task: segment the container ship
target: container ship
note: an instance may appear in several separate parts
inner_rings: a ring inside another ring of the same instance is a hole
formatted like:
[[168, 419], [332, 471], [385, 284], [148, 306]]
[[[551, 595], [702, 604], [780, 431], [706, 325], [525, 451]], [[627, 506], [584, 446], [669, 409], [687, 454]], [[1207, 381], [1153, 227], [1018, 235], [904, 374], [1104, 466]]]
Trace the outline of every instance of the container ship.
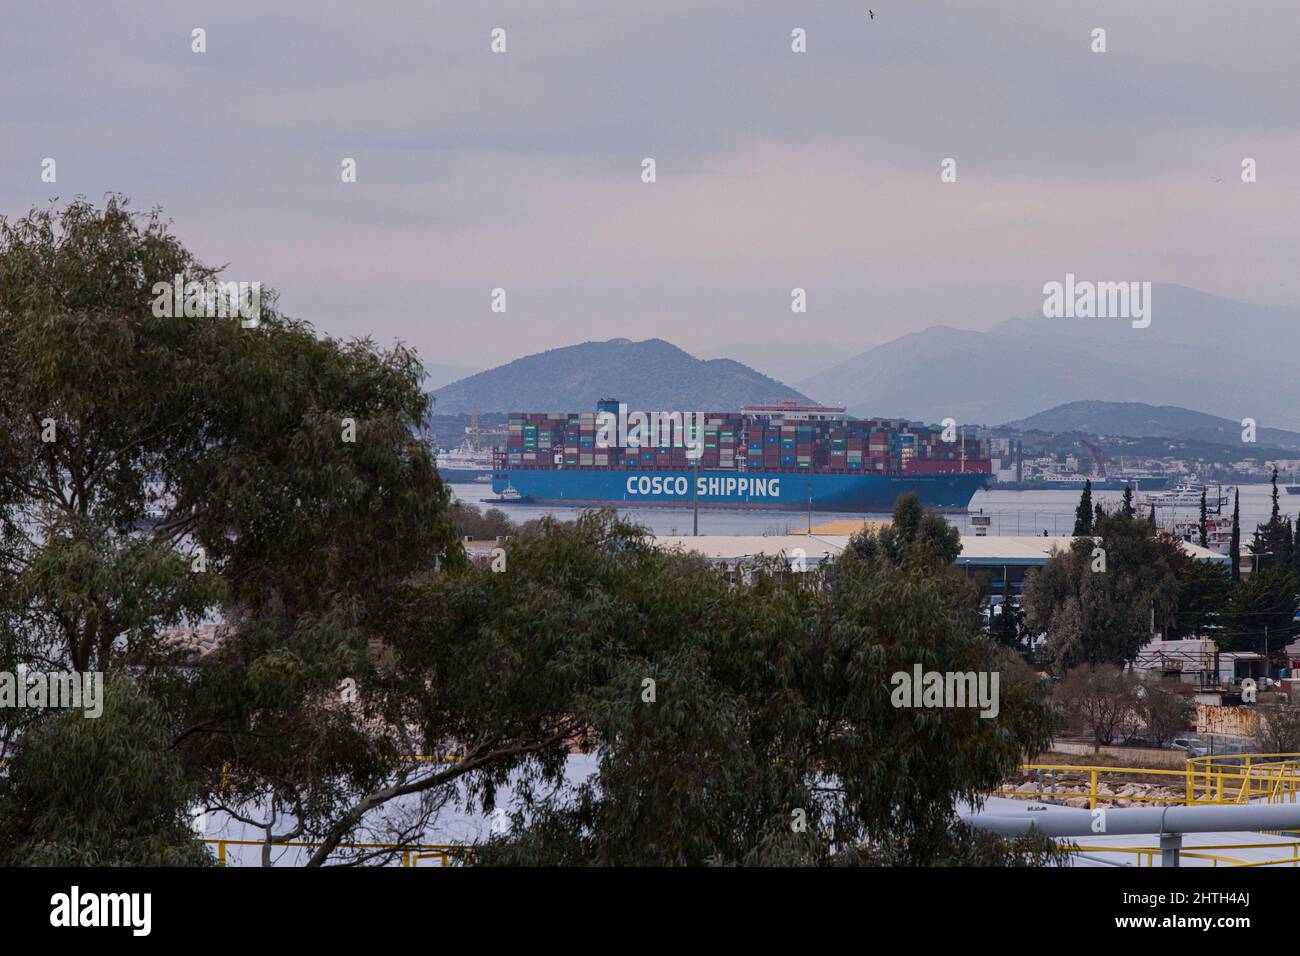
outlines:
[[[991, 479], [991, 463], [975, 436], [945, 434], [942, 428], [905, 420], [859, 419], [846, 416], [844, 407], [788, 404], [744, 407], [741, 412], [695, 413], [682, 429], [665, 412], [651, 417], [651, 427], [625, 436], [621, 426], [615, 441], [602, 434], [602, 424], [630, 421], [625, 407], [613, 399], [600, 401], [595, 412], [510, 414], [506, 449], [494, 452], [493, 488], [502, 500], [551, 505], [704, 508], [890, 513], [899, 494], [915, 492], [926, 510], [965, 512], [973, 496]], [[679, 440], [683, 431], [694, 445]]]

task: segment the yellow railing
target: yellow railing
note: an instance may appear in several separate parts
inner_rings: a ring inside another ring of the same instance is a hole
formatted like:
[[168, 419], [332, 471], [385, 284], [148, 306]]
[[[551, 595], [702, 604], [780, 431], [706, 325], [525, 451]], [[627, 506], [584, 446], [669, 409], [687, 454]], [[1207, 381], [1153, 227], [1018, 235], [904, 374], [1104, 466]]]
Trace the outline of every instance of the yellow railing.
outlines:
[[[1300, 866], [1300, 842], [1290, 844], [1262, 843], [1221, 844], [1198, 846], [1193, 849], [1179, 849], [1179, 857], [1212, 860], [1212, 866], [1217, 867], [1221, 864], [1228, 867], [1253, 867], [1283, 865]], [[1065, 844], [1069, 852], [1123, 853], [1137, 855], [1139, 866], [1155, 867], [1155, 859], [1163, 851], [1158, 847], [1132, 847], [1122, 846]], [[1235, 857], [1206, 852], [1212, 850], [1238, 850], [1242, 849], [1265, 849], [1290, 851], [1288, 856], [1262, 861], [1250, 861]]]
[[[375, 843], [339, 843], [338, 849], [361, 849], [402, 850], [402, 867], [416, 867], [421, 860], [439, 859], [441, 866], [449, 866], [453, 859], [472, 855], [472, 848], [466, 845], [444, 844], [418, 844], [406, 845]], [[252, 846], [261, 848], [266, 846], [266, 841], [206, 838], [201, 842], [217, 846], [218, 865], [227, 866], [227, 848], [231, 846]], [[316, 848], [321, 846], [321, 842], [303, 841], [273, 842], [272, 848]]]
[[[337, 847], [345, 849], [375, 849], [402, 850], [402, 867], [413, 867], [425, 860], [438, 859], [441, 866], [449, 866], [451, 861], [458, 856], [464, 857], [472, 854], [472, 849], [465, 845], [441, 844], [423, 844], [403, 846], [377, 843], [340, 843]], [[250, 846], [265, 847], [265, 840], [205, 839], [201, 842], [217, 846], [218, 865], [227, 866], [226, 848], [230, 846]], [[400, 761], [450, 763], [464, 760], [460, 755], [407, 755], [396, 759]], [[272, 847], [316, 848], [322, 845], [318, 842], [290, 841], [273, 843]], [[228, 789], [231, 769], [229, 762], [224, 762], [222, 770], [222, 789]]]
[[[1095, 809], [1100, 801], [1122, 800], [1137, 803], [1204, 805], [1248, 803], [1258, 801], [1270, 803], [1294, 803], [1300, 800], [1300, 754], [1243, 754], [1190, 758], [1185, 769], [1114, 767], [1062, 764], [1026, 764], [1020, 769], [1036, 773], [1047, 786], [1036, 790], [998, 790], [985, 792], [994, 796], [1048, 799], [1087, 798], [1089, 809]], [[1138, 777], [1168, 778], [1168, 789], [1180, 791], [1181, 796], [1136, 793], [1120, 796], [1116, 792], [1100, 793], [1101, 784], [1118, 778], [1119, 784], [1136, 782]], [[1087, 778], [1087, 791], [1071, 792], [1062, 788], [1081, 785], [1084, 774]]]
[[[1215, 803], [1248, 803], [1260, 800], [1270, 803], [1295, 802], [1300, 791], [1300, 754], [1285, 753], [1281, 754], [1252, 754], [1207, 756], [1188, 759], [1187, 768], [1188, 774], [1187, 791], [1193, 793], [1198, 778], [1204, 791], [1216, 794]], [[1241, 781], [1234, 793], [1223, 785], [1225, 781]]]

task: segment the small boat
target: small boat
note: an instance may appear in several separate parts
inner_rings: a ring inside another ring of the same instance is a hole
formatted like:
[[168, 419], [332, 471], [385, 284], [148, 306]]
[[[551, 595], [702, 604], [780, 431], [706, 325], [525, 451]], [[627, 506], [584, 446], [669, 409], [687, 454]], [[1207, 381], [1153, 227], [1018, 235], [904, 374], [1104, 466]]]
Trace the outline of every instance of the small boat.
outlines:
[[534, 501], [532, 497], [523, 495], [507, 481], [505, 488], [499, 493], [499, 497], [492, 499], [483, 499], [483, 504], [528, 504]]

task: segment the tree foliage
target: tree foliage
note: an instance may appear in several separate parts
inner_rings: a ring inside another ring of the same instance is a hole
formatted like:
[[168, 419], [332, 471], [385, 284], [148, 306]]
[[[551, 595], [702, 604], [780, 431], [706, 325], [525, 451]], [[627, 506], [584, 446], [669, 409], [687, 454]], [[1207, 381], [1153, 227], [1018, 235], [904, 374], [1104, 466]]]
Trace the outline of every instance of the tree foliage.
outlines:
[[[190, 812], [204, 808], [266, 831], [268, 850], [291, 839], [315, 842], [311, 864], [381, 862], [420, 838], [449, 802], [491, 808], [508, 783], [521, 821], [518, 838], [483, 855], [528, 862], [663, 863], [1026, 861], [1051, 848], [969, 835], [956, 821], [956, 801], [975, 802], [1024, 756], [1045, 746], [1052, 724], [1041, 686], [981, 634], [972, 586], [947, 571], [960, 546], [955, 528], [905, 499], [889, 532], [858, 539], [834, 567], [797, 575], [780, 561], [760, 562], [733, 583], [699, 557], [654, 549], [641, 530], [605, 513], [514, 530], [503, 570], [466, 562], [448, 493], [418, 432], [428, 410], [418, 358], [406, 348], [332, 339], [281, 313], [268, 291], [255, 329], [234, 318], [157, 318], [154, 283], [216, 276], [177, 241], [158, 212], [138, 216], [113, 196], [101, 208], [80, 200], [0, 224], [0, 624], [3, 664], [108, 672], [105, 716], [9, 710], [0, 713], [0, 840], [7, 863], [208, 863], [187, 825]], [[917, 665], [937, 672], [1006, 670], [996, 719], [958, 708], [894, 708], [889, 676]], [[199, 657], [177, 637], [179, 626], [219, 623], [217, 648]], [[565, 776], [573, 748], [596, 755], [597, 777], [576, 785]], [[397, 844], [395, 852], [348, 848], [363, 839]], [[793, 811], [805, 811], [807, 829], [791, 828]]]
[[459, 536], [476, 540], [491, 540], [511, 534], [516, 527], [505, 512], [497, 508], [489, 508], [485, 511], [481, 511], [473, 505], [458, 501], [451, 505], [451, 519]]
[[998, 613], [993, 613], [993, 609], [989, 608], [990, 618], [989, 632], [992, 638], [1005, 647], [1018, 651], [1022, 650], [1024, 614], [1017, 602], [1012, 597], [1006, 596], [999, 607]]
[[1199, 506], [1198, 539], [1199, 546], [1203, 548], [1208, 548], [1208, 529], [1207, 506], [1207, 491], [1203, 488], [1201, 494]]
[[1169, 741], [1187, 731], [1195, 711], [1191, 699], [1194, 690], [1191, 686], [1174, 679], [1149, 680], [1140, 685], [1136, 692], [1138, 697], [1137, 708], [1149, 743], [1161, 748]]
[[1189, 560], [1182, 563], [1177, 572], [1177, 609], [1175, 622], [1166, 633], [1169, 639], [1216, 636], [1212, 629], [1222, 626], [1222, 615], [1232, 588], [1231, 572], [1224, 564], [1206, 561]]
[[1268, 753], [1300, 753], [1300, 707], [1288, 703], [1262, 706], [1257, 709], [1256, 716], [1257, 723], [1256, 736], [1262, 751]]
[[1075, 525], [1073, 531], [1073, 536], [1084, 536], [1091, 535], [1094, 517], [1092, 498], [1092, 489], [1090, 479], [1086, 479], [1076, 511]]
[[[430, 451], [412, 434], [429, 409], [416, 356], [401, 347], [385, 352], [367, 341], [338, 342], [278, 313], [273, 292], [263, 294], [259, 326], [245, 329], [237, 318], [159, 318], [153, 314], [154, 283], [214, 277], [170, 233], [160, 214], [134, 215], [121, 198], [111, 196], [101, 209], [81, 200], [0, 223], [0, 493], [0, 645], [10, 665], [129, 673], [111, 688], [153, 701], [177, 736], [155, 761], [133, 765], [169, 793], [168, 775], [177, 772], [211, 803], [231, 799], [217, 792], [225, 764], [239, 767], [237, 797], [263, 800], [274, 792], [323, 794], [304, 811], [333, 820], [339, 791], [390, 772], [380, 758], [394, 743], [336, 708], [339, 682], [370, 669], [372, 643], [394, 612], [393, 589], [412, 573], [464, 563], [448, 515], [448, 492], [436, 476]], [[176, 625], [222, 620], [224, 641], [192, 678], [169, 634]], [[43, 740], [38, 724], [54, 716], [2, 713], [16, 768], [43, 766], [23, 753]]]
[[79, 710], [56, 713], [30, 727], [0, 780], [0, 865], [85, 866], [147, 866], [210, 865], [214, 859], [207, 848], [195, 840], [190, 824], [190, 805], [201, 796], [193, 780], [187, 777], [171, 751], [174, 717], [124, 675], [113, 675], [104, 688], [104, 714], [89, 720]]
[[1112, 743], [1137, 714], [1138, 700], [1136, 693], [1137, 682], [1131, 670], [1111, 664], [1096, 664], [1088, 663], [1068, 671], [1055, 693], [1055, 698], [1064, 711], [1068, 724], [1084, 731], [1092, 738], [1095, 752], [1099, 751], [1101, 746]]
[[1066, 669], [1082, 664], [1124, 664], [1135, 659], [1138, 649], [1151, 638], [1153, 620], [1167, 619], [1176, 607], [1176, 583], [1157, 536], [1153, 536], [1147, 522], [1121, 510], [1114, 514], [1105, 514], [1094, 530], [1095, 539], [1076, 539], [1066, 551], [1054, 553], [1045, 566], [1028, 572], [1023, 597], [1027, 626], [1037, 633], [1046, 633], [1049, 651], [1057, 668]]
[[[565, 616], [565, 671], [584, 674], [588, 688], [565, 708], [590, 730], [581, 740], [597, 757], [598, 773], [587, 782], [533, 795], [516, 818], [516, 832], [493, 843], [480, 855], [483, 862], [643, 865], [696, 864], [934, 862], [963, 859], [953, 801], [971, 799], [1048, 740], [1052, 722], [1037, 676], [1002, 683], [999, 717], [985, 720], [970, 708], [896, 709], [890, 701], [891, 675], [920, 663], [925, 671], [988, 671], [1010, 666], [997, 647], [982, 637], [963, 582], [936, 568], [926, 547], [902, 547], [897, 564], [886, 545], [858, 543], [831, 568], [794, 574], [780, 561], [757, 561], [734, 586], [693, 557], [648, 549], [612, 518], [588, 516], [571, 528], [549, 523], [538, 537], [520, 536], [508, 550], [512, 581], [481, 571], [446, 582], [450, 588], [498, 589], [523, 601], [474, 601], [475, 618], [461, 621], [464, 631], [499, 636], [535, 628], [542, 641]], [[647, 701], [645, 680], [654, 680], [654, 701]], [[453, 608], [468, 606], [458, 597], [442, 602]]]
[[1273, 651], [1289, 642], [1298, 631], [1293, 617], [1300, 606], [1295, 576], [1286, 567], [1268, 566], [1249, 575], [1233, 587], [1224, 606], [1223, 618], [1224, 630], [1219, 642], [1221, 650], [1254, 650], [1263, 652], [1266, 637]]
[[891, 522], [876, 534], [856, 536], [848, 545], [862, 556], [871, 557], [880, 554], [896, 565], [908, 559], [922, 561], [934, 567], [946, 568], [954, 562], [961, 552], [960, 532], [940, 515], [924, 512], [916, 494], [909, 491], [899, 496], [895, 503]]
[[1229, 551], [1231, 563], [1231, 575], [1234, 583], [1240, 582], [1241, 578], [1240, 561], [1240, 544], [1241, 540], [1240, 531], [1240, 496], [1239, 489], [1234, 492], [1234, 500]]

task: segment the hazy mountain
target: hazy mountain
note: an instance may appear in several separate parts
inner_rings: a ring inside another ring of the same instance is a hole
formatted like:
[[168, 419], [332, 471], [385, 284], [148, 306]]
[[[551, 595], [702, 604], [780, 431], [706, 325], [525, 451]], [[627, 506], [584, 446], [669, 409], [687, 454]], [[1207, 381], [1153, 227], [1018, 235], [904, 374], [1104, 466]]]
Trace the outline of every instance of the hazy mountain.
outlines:
[[450, 383], [477, 373], [482, 369], [440, 364], [425, 364], [426, 378], [424, 384], [427, 390], [438, 389]]
[[1046, 407], [1101, 398], [1180, 407], [1211, 404], [1239, 420], [1251, 416], [1262, 426], [1300, 428], [1300, 311], [1237, 302], [1178, 286], [1158, 285], [1153, 288], [1151, 326], [1136, 330], [1128, 319], [1047, 319], [1038, 311], [1030, 317], [1006, 320], [986, 333], [937, 326], [893, 340], [794, 384], [819, 401], [848, 405], [850, 413], [864, 416], [897, 415], [934, 421], [950, 416], [961, 422], [990, 424], [1027, 417]]
[[477, 407], [479, 411], [590, 411], [601, 398], [616, 398], [639, 410], [738, 410], [742, 405], [789, 400], [807, 402], [805, 394], [730, 359], [701, 360], [658, 338], [635, 343], [623, 338], [600, 342], [594, 341], [534, 354], [462, 379], [434, 391], [436, 414], [457, 414]]
[[[1092, 435], [1166, 438], [1235, 444], [1240, 442], [1242, 427], [1240, 422], [1180, 407], [1127, 402], [1080, 401], [1058, 406], [1021, 420], [1007, 423], [1005, 427], [1023, 431], [1036, 430], [1055, 433], [1080, 432]], [[1260, 427], [1256, 436], [1258, 445], [1277, 448], [1300, 449], [1300, 433], [1274, 428]]]
[[700, 353], [699, 358], [729, 358], [764, 372], [782, 382], [798, 381], [823, 370], [857, 349], [848, 343], [817, 338], [791, 339], [761, 339], [755, 338], [722, 344]]

